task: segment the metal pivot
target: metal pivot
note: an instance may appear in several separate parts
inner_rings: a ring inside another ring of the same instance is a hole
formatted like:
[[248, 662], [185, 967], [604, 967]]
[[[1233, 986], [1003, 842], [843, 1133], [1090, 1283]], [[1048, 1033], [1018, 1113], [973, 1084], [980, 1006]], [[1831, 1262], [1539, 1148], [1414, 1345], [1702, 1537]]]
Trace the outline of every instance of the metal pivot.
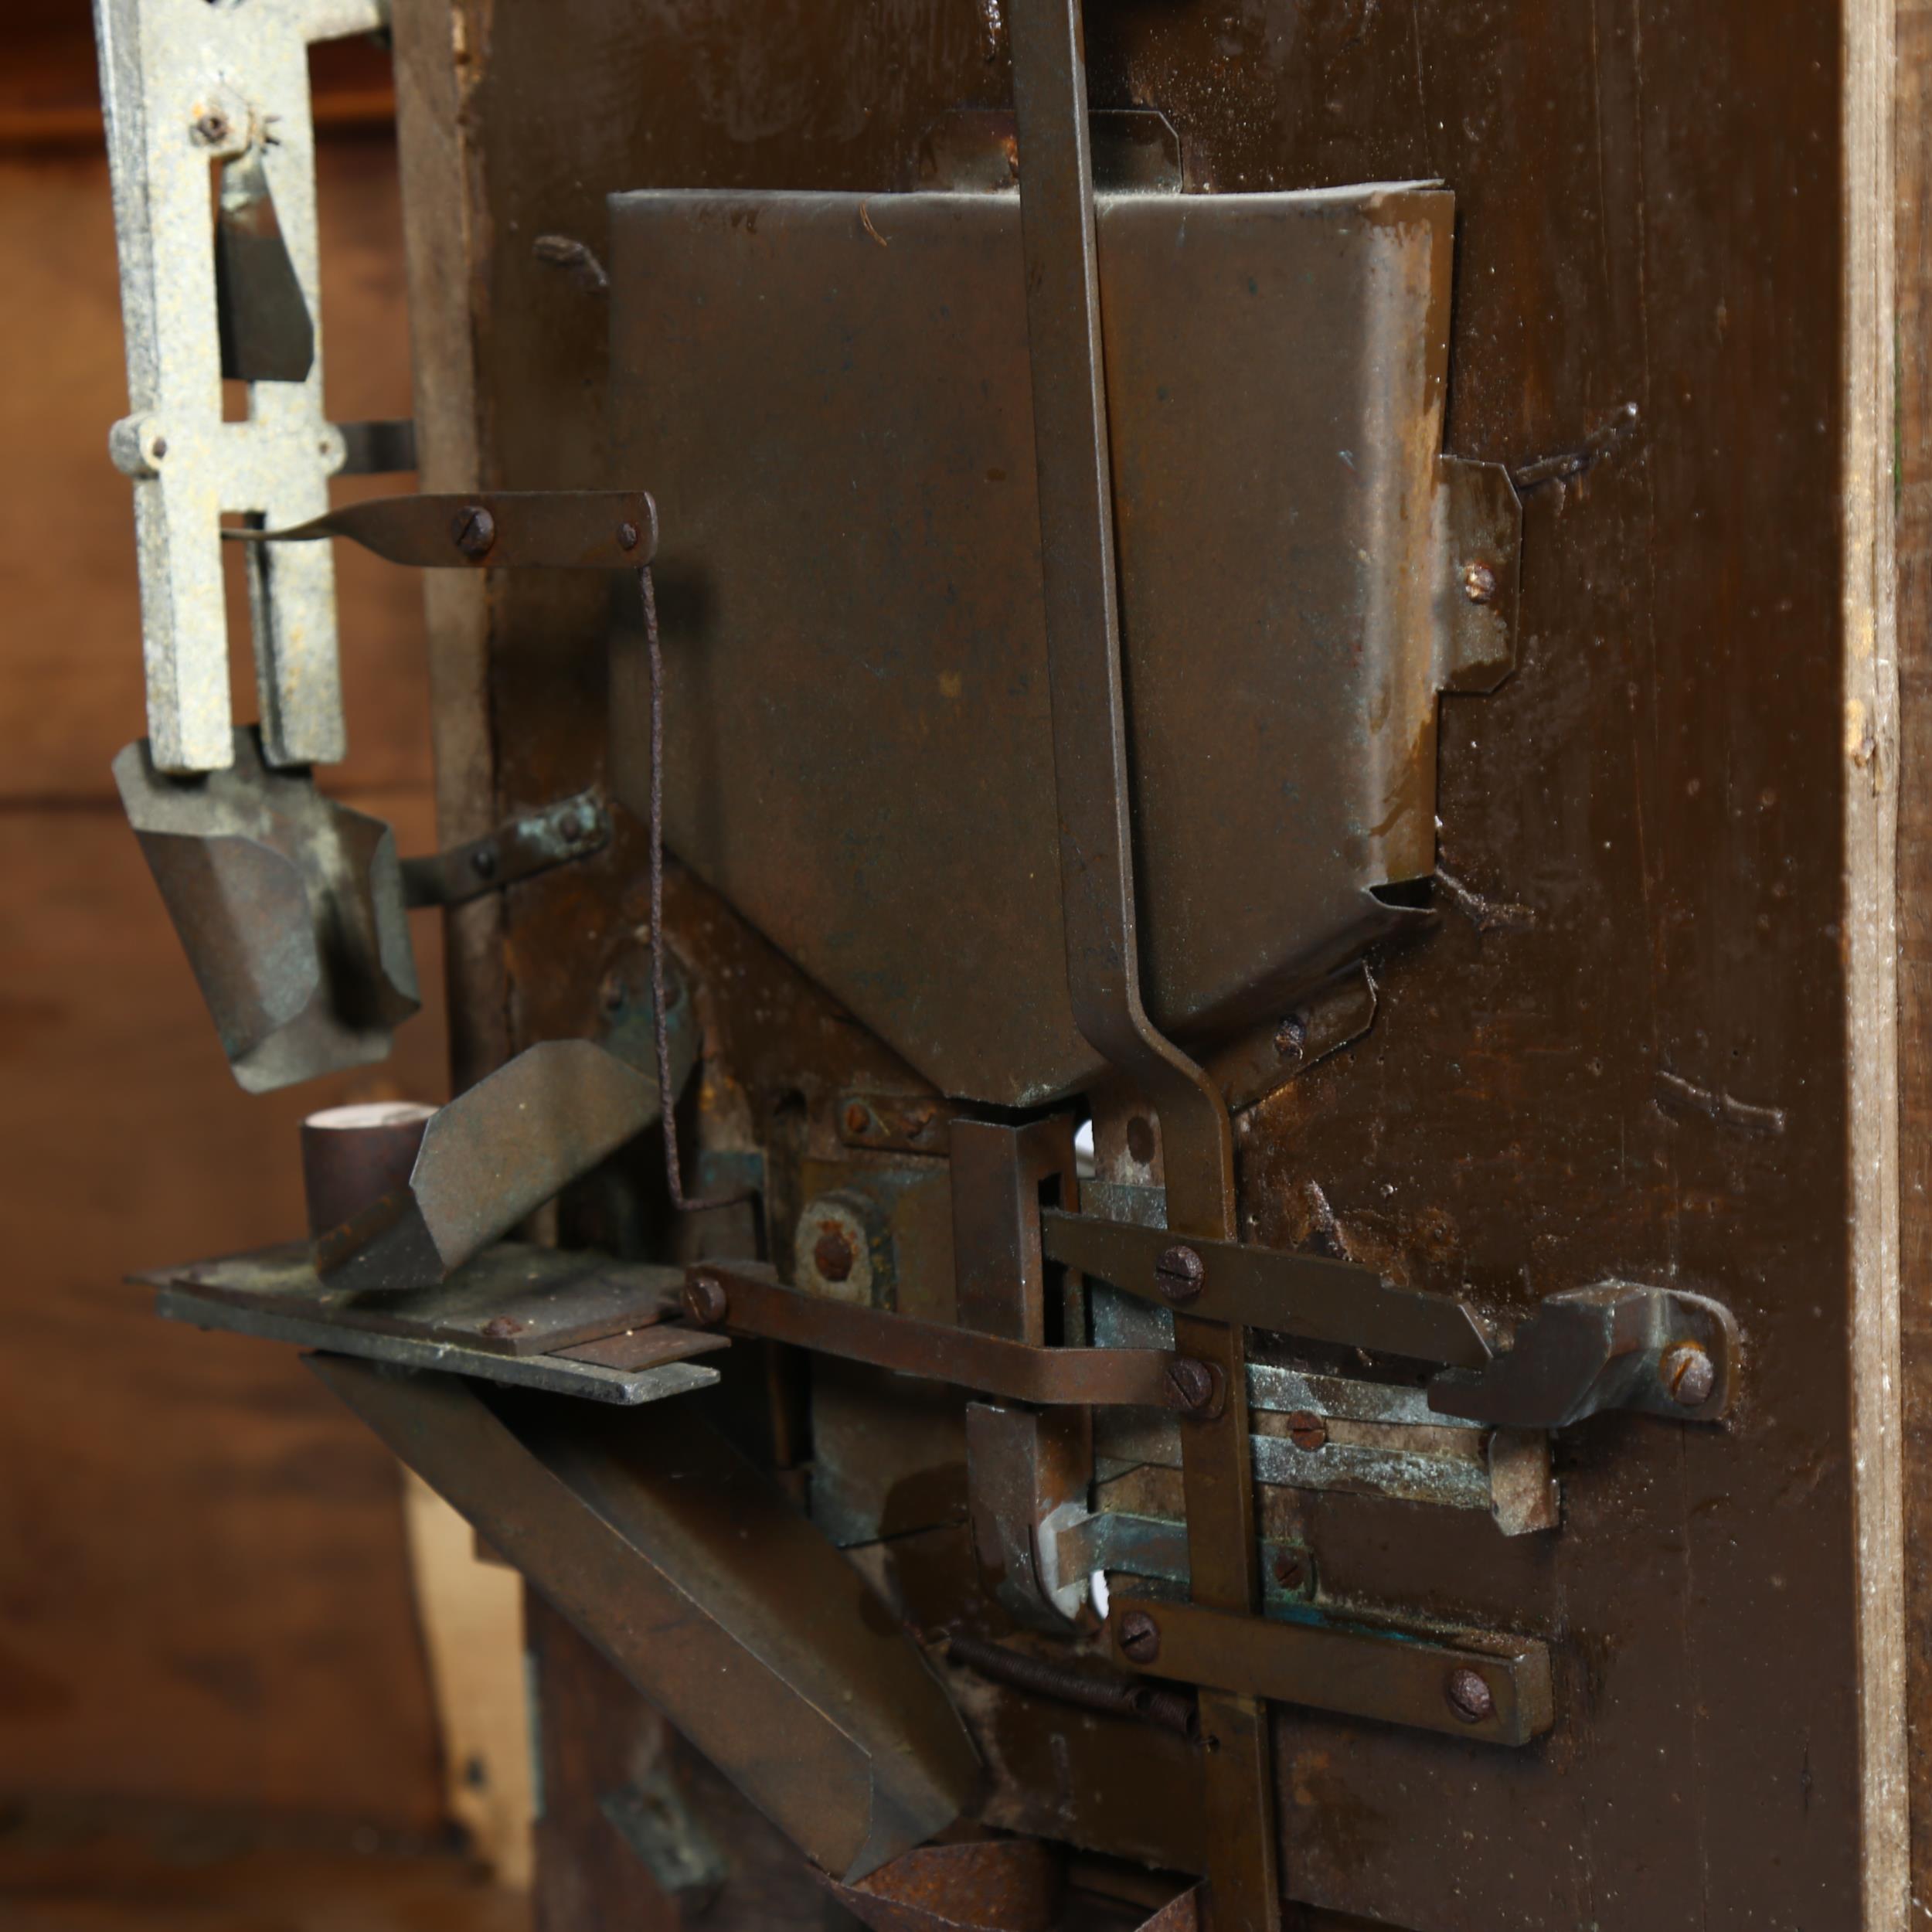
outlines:
[[[1168, 1224], [1175, 1232], [1219, 1241], [1236, 1237], [1231, 1122], [1218, 1088], [1149, 1021], [1139, 988], [1125, 728], [1083, 39], [1080, 0], [1020, 0], [1010, 15], [1021, 179], [1020, 195], [1067, 976], [1074, 1019], [1089, 1043], [1140, 1086], [1159, 1111], [1166, 1154]], [[1258, 1585], [1243, 1329], [1177, 1314], [1175, 1349], [1219, 1377], [1226, 1399], [1185, 1428], [1183, 1462], [1192, 1595], [1202, 1605], [1246, 1616], [1256, 1610]], [[1203, 1758], [1212, 1891], [1216, 1920], [1231, 1932], [1273, 1932], [1281, 1922], [1273, 1777], [1265, 1706], [1253, 1695], [1203, 1689], [1202, 1731], [1215, 1743]]]

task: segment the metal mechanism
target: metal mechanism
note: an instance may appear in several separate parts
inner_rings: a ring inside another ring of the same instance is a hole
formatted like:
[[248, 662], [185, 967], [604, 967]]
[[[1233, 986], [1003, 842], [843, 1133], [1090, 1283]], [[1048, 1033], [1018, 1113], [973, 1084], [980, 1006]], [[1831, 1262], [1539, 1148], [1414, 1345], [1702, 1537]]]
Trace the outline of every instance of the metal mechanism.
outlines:
[[364, 1365], [321, 1356], [312, 1363], [321, 1378], [596, 1644], [626, 1677], [821, 1869], [851, 1885], [946, 1827], [968, 1802], [979, 1769], [961, 1721], [920, 1655], [858, 1573], [762, 1475], [689, 1411], [646, 1408], [609, 1428], [595, 1410], [534, 1398], [485, 1400], [451, 1376], [391, 1379]]
[[[152, 765], [161, 774], [225, 770], [234, 759], [219, 527], [223, 512], [296, 522], [327, 512], [328, 477], [344, 467], [345, 438], [324, 417], [313, 139], [308, 104], [308, 44], [383, 27], [382, 0], [291, 0], [271, 6], [182, 5], [178, 0], [97, 0], [95, 9], [128, 344], [130, 410], [109, 438], [113, 460], [134, 481]], [[272, 770], [338, 760], [345, 751], [332, 561], [325, 549], [264, 559], [250, 581], [264, 758]], [[220, 381], [226, 372], [250, 382], [247, 420], [223, 421]], [[209, 195], [210, 163], [221, 164], [220, 274]]]
[[394, 1027], [419, 1009], [420, 995], [406, 924], [402, 867], [388, 826], [319, 794], [307, 773], [276, 770], [255, 730], [235, 732], [230, 757], [190, 784], [168, 778], [156, 767], [146, 740], [124, 748], [112, 767], [124, 805], [187, 955], [238, 1083], [250, 1092], [265, 1092], [324, 1073], [383, 1059]]

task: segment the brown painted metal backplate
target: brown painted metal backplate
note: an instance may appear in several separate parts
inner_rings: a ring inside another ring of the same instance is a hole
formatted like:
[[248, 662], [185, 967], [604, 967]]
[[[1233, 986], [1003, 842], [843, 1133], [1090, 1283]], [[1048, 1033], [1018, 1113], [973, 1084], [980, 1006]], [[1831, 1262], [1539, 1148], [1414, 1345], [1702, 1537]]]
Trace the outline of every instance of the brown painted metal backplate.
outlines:
[[[612, 202], [613, 392], [621, 447], [661, 505], [659, 591], [670, 664], [665, 798], [671, 848], [944, 1092], [989, 1102], [1027, 1104], [1088, 1084], [1100, 1063], [1076, 1028], [1066, 988], [1018, 196], [651, 193]], [[1102, 194], [1099, 230], [1148, 1004], [1163, 1026], [1196, 1036], [1282, 1012], [1290, 996], [1406, 917], [1373, 890], [1434, 869], [1437, 692], [1493, 685], [1510, 662], [1519, 511], [1502, 471], [1441, 459], [1454, 206], [1447, 192], [1407, 184], [1308, 195]], [[641, 650], [618, 646], [614, 705], [613, 784], [640, 811], [649, 781]]]

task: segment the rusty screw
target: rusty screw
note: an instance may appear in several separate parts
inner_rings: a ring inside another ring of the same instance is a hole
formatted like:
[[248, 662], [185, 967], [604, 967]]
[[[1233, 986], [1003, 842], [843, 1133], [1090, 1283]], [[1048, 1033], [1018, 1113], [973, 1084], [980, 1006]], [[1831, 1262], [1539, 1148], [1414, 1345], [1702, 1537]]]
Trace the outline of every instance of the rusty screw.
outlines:
[[1179, 1304], [1193, 1301], [1202, 1293], [1205, 1281], [1205, 1266], [1200, 1253], [1189, 1246], [1176, 1243], [1161, 1253], [1155, 1265], [1155, 1285], [1168, 1301]]
[[1468, 1723], [1481, 1723], [1495, 1715], [1495, 1699], [1489, 1685], [1480, 1673], [1467, 1667], [1451, 1670], [1445, 1681], [1444, 1689], [1447, 1701], [1458, 1717]]
[[1160, 1634], [1158, 1624], [1151, 1616], [1143, 1611], [1132, 1611], [1124, 1616], [1117, 1631], [1117, 1644], [1122, 1654], [1134, 1662], [1144, 1665], [1153, 1662], [1158, 1657], [1160, 1648]]
[[636, 526], [628, 521], [621, 522], [617, 529], [616, 534], [617, 543], [621, 549], [628, 552], [635, 549], [639, 541], [639, 532]]
[[1329, 1437], [1325, 1417], [1312, 1411], [1295, 1411], [1287, 1416], [1287, 1425], [1289, 1438], [1298, 1449], [1311, 1452], [1321, 1449], [1326, 1444]]
[[1306, 1580], [1305, 1566], [1298, 1553], [1291, 1550], [1283, 1550], [1277, 1553], [1274, 1560], [1272, 1573], [1277, 1585], [1284, 1590], [1294, 1591], [1301, 1589]]
[[854, 1265], [855, 1257], [850, 1241], [843, 1230], [834, 1225], [824, 1225], [813, 1250], [813, 1262], [817, 1272], [825, 1281], [835, 1283], [847, 1281]]
[[521, 1332], [525, 1325], [519, 1319], [499, 1315], [485, 1323], [481, 1332], [486, 1336], [498, 1339], [505, 1339]]
[[202, 145], [211, 148], [223, 145], [230, 137], [230, 124], [226, 115], [219, 111], [212, 110], [201, 114], [193, 123], [194, 138]]
[[480, 505], [467, 505], [458, 509], [451, 522], [451, 533], [453, 543], [465, 555], [478, 558], [485, 554], [493, 545], [495, 534], [493, 516], [488, 509]]
[[1675, 1402], [1685, 1407], [1698, 1407], [1709, 1400], [1716, 1385], [1716, 1366], [1706, 1350], [1696, 1342], [1685, 1340], [1666, 1349], [1659, 1364], [1659, 1372], [1664, 1387]]
[[686, 1318], [696, 1326], [709, 1328], [723, 1322], [729, 1311], [728, 1298], [721, 1282], [710, 1274], [694, 1274], [687, 1281], [682, 1295]]
[[861, 1102], [853, 1102], [846, 1107], [844, 1116], [844, 1124], [846, 1133], [850, 1136], [856, 1138], [865, 1134], [872, 1125], [870, 1110]]
[[1199, 1417], [1210, 1416], [1219, 1410], [1223, 1381], [1213, 1365], [1193, 1358], [1178, 1355], [1170, 1360], [1164, 1372], [1168, 1406], [1182, 1414]]
[[1464, 566], [1461, 577], [1464, 594], [1468, 601], [1480, 606], [1494, 601], [1498, 589], [1497, 580], [1492, 569], [1480, 561], [1472, 561]]

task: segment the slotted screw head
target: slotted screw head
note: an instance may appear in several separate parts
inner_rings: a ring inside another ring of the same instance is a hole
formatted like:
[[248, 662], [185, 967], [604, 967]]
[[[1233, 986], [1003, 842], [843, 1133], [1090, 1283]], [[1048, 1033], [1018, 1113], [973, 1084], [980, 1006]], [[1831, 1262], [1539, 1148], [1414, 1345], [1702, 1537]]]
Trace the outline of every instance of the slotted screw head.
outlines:
[[1177, 1243], [1165, 1250], [1157, 1260], [1155, 1269], [1155, 1282], [1160, 1292], [1171, 1302], [1184, 1303], [1197, 1298], [1202, 1291], [1205, 1281], [1205, 1265], [1199, 1252], [1185, 1244]]
[[1313, 1411], [1294, 1411], [1286, 1418], [1288, 1437], [1298, 1449], [1311, 1452], [1320, 1449], [1326, 1444], [1328, 1434], [1325, 1417]]
[[1145, 1664], [1152, 1662], [1158, 1656], [1161, 1633], [1154, 1618], [1144, 1611], [1128, 1612], [1121, 1621], [1116, 1639], [1121, 1653], [1135, 1663]]
[[493, 544], [495, 533], [493, 515], [486, 507], [480, 505], [467, 505], [458, 509], [453, 518], [451, 528], [451, 540], [466, 556], [481, 556], [488, 552]]
[[707, 1274], [694, 1274], [686, 1282], [682, 1298], [687, 1319], [695, 1325], [706, 1328], [715, 1327], [723, 1321], [729, 1311], [729, 1301], [723, 1284], [715, 1277]]
[[1716, 1386], [1716, 1366], [1706, 1349], [1696, 1342], [1687, 1341], [1677, 1343], [1664, 1352], [1658, 1369], [1664, 1386], [1674, 1401], [1685, 1407], [1697, 1407], [1709, 1400]]
[[1451, 1671], [1445, 1682], [1445, 1693], [1451, 1707], [1461, 1720], [1472, 1723], [1481, 1722], [1495, 1715], [1495, 1699], [1490, 1687], [1481, 1674], [1471, 1668], [1461, 1668]]
[[1221, 1381], [1213, 1365], [1191, 1357], [1175, 1356], [1166, 1365], [1165, 1378], [1169, 1406], [1182, 1414], [1198, 1416], [1211, 1413], [1216, 1407]]

